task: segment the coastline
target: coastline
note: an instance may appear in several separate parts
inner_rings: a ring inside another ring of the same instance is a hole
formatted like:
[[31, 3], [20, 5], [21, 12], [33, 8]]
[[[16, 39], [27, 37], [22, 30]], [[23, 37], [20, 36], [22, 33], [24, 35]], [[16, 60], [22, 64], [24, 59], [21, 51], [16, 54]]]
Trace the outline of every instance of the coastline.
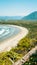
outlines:
[[16, 27], [20, 29], [20, 32], [18, 34], [13, 37], [12, 36], [6, 40], [0, 43], [0, 52], [8, 51], [13, 47], [17, 46], [18, 42], [24, 37], [28, 34], [28, 30], [26, 28], [14, 25], [9, 25], [7, 26], [12, 26]]

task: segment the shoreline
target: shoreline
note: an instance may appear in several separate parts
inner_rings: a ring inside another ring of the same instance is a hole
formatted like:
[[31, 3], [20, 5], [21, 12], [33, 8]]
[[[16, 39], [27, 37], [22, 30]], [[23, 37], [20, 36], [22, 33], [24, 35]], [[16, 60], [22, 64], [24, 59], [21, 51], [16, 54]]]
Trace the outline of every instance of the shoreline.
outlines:
[[12, 36], [6, 40], [0, 43], [0, 52], [8, 51], [13, 47], [17, 46], [18, 42], [24, 37], [28, 34], [28, 32], [27, 28], [21, 27], [22, 26], [12, 25], [6, 25], [8, 26], [12, 26], [16, 27], [20, 29], [20, 32], [16, 35], [12, 37]]

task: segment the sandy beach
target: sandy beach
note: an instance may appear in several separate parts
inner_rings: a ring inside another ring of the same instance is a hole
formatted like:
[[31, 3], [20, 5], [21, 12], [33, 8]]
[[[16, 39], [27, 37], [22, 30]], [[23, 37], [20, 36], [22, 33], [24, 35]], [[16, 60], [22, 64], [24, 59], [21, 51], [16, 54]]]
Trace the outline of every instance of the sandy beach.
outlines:
[[20, 30], [20, 32], [16, 35], [13, 37], [12, 36], [9, 38], [1, 42], [0, 43], [0, 52], [7, 51], [8, 51], [13, 47], [17, 46], [18, 42], [24, 37], [28, 34], [28, 30], [26, 28], [14, 25], [8, 25], [11, 26], [18, 27]]

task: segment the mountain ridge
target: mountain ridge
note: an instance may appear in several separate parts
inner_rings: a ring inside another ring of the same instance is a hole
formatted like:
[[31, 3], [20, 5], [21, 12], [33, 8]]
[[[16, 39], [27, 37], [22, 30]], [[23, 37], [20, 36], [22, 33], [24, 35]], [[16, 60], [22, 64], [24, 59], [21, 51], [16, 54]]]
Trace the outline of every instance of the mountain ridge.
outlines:
[[0, 16], [0, 20], [19, 20], [23, 17], [20, 16]]
[[37, 20], [37, 11], [35, 11], [26, 16], [0, 16], [0, 20]]
[[25, 20], [37, 20], [37, 11], [33, 12], [28, 15], [23, 17], [22, 19]]

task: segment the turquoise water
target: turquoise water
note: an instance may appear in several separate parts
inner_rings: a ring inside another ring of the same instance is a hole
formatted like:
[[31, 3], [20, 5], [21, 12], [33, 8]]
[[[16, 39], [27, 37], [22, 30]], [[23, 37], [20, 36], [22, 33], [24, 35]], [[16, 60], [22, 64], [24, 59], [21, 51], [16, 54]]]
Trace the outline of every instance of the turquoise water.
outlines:
[[0, 25], [0, 41], [2, 41], [12, 36], [13, 36], [17, 35], [20, 31], [20, 29], [16, 27], [12, 26], [5, 26], [7, 25], [3, 26], [5, 25]]

